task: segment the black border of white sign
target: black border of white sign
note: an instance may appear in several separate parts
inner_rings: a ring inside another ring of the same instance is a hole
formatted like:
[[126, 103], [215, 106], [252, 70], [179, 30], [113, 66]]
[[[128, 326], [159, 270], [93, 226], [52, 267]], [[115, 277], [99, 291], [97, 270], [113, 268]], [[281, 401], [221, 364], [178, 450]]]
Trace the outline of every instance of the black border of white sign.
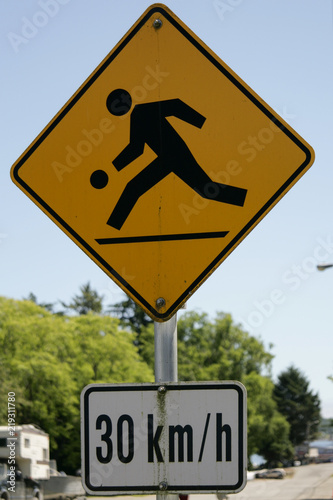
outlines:
[[157, 384], [93, 384], [86, 387], [81, 395], [82, 483], [87, 492], [94, 495], [149, 493], [161, 491], [172, 493], [237, 492], [243, 489], [246, 483], [247, 450], [246, 405], [246, 389], [240, 382], [225, 381], [221, 382], [188, 382]]

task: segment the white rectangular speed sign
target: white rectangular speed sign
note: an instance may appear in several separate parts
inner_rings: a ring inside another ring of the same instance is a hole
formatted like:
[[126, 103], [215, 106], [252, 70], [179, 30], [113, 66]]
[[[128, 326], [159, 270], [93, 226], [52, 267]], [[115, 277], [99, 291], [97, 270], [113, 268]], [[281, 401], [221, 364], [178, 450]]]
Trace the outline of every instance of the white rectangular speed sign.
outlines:
[[240, 382], [197, 383], [135, 384], [123, 385], [95, 384], [87, 386], [83, 391], [81, 397], [82, 476], [84, 487], [88, 493], [101, 495], [133, 493], [150, 493], [160, 491], [171, 493], [236, 492], [244, 488], [246, 481], [246, 390]]

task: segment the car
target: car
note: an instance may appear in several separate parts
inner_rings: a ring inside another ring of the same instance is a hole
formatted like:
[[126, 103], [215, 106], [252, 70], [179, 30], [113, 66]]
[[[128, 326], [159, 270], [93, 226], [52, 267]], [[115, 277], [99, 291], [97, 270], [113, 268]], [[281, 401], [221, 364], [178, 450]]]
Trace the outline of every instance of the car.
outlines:
[[286, 473], [284, 469], [277, 468], [275, 469], [265, 469], [261, 471], [258, 471], [255, 476], [257, 478], [262, 478], [283, 479], [286, 475]]
[[42, 496], [39, 483], [29, 478], [24, 478], [20, 470], [16, 469], [8, 469], [7, 463], [0, 461], [0, 498], [3, 500], [40, 500]]

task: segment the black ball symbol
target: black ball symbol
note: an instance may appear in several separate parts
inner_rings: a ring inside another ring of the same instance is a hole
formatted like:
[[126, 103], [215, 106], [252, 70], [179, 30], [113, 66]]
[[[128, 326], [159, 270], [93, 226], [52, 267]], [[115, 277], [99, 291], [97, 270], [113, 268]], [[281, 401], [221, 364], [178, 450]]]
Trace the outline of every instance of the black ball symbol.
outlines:
[[91, 174], [90, 181], [91, 185], [96, 189], [101, 189], [105, 187], [108, 183], [109, 177], [108, 179], [108, 174], [103, 170], [96, 170]]
[[121, 116], [126, 114], [130, 109], [132, 105], [132, 99], [128, 91], [121, 89], [116, 89], [109, 94], [106, 101], [106, 105], [109, 112], [115, 116]]

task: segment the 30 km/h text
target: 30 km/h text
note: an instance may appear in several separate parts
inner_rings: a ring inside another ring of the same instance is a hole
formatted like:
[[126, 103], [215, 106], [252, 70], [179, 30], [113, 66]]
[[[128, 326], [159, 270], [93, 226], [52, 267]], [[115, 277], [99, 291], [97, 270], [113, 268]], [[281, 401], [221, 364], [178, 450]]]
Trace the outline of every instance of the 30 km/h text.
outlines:
[[[230, 425], [223, 424], [222, 413], [211, 414], [207, 412], [201, 435], [193, 433], [193, 427], [189, 424], [183, 425], [154, 425], [154, 414], [148, 414], [146, 423], [147, 433], [147, 462], [180, 462], [203, 461], [207, 435], [209, 428], [214, 427], [215, 448], [214, 453], [216, 462], [232, 462], [232, 431]], [[114, 423], [109, 415], [101, 414], [96, 420], [96, 429], [101, 431], [101, 446], [96, 446], [96, 456], [98, 461], [103, 464], [110, 463], [115, 456], [124, 464], [130, 463], [134, 459], [135, 453], [135, 428], [133, 418], [127, 414], [123, 414]], [[194, 457], [194, 442], [198, 438], [200, 442], [199, 453]]]

